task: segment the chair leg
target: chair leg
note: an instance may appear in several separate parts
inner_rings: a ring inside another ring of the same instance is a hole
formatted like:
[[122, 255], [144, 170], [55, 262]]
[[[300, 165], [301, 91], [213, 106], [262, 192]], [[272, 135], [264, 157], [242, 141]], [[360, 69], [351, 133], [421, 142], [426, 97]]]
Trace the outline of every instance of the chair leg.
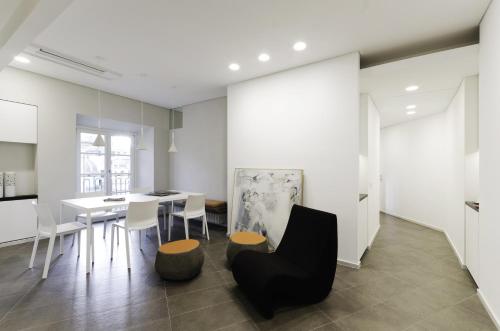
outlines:
[[163, 215], [163, 225], [165, 231], [167, 227], [166, 216], [166, 207], [164, 206], [162, 207]]
[[161, 238], [159, 225], [158, 224], [156, 226], [157, 230], [158, 242], [160, 248], [161, 246]]
[[95, 252], [95, 239], [94, 232], [95, 232], [93, 227], [92, 226], [91, 237], [92, 235], [91, 239], [92, 253], [92, 264], [94, 264]]
[[34, 243], [32, 253], [29, 264], [29, 269], [33, 268], [34, 261], [36, 254], [39, 242], [39, 237], [40, 237], [39, 233], [37, 233]]
[[210, 240], [208, 226], [207, 217], [205, 213], [203, 216], [203, 222], [202, 227], [207, 230], [206, 231], [207, 240]]
[[111, 255], [110, 259], [113, 260], [113, 256], [114, 242], [114, 234], [115, 228], [114, 224], [112, 224], [111, 233]]
[[74, 247], [75, 240], [76, 234], [77, 233], [73, 233], [72, 243], [71, 247]]
[[171, 239], [172, 225], [173, 225], [172, 222], [172, 214], [169, 214], [168, 227], [168, 241], [172, 240]]
[[60, 235], [60, 255], [63, 255], [64, 253], [64, 235]]
[[104, 222], [103, 238], [104, 239], [106, 239], [106, 235], [107, 221], [105, 218], [103, 222]]
[[80, 256], [81, 250], [81, 231], [78, 231], [78, 233], [79, 234], [74, 234], [75, 237], [77, 235], [78, 237], [78, 257]]
[[186, 239], [189, 239], [189, 231], [188, 227], [189, 228], [188, 220], [185, 216], [184, 218], [185, 234]]
[[45, 279], [47, 278], [48, 272], [50, 266], [51, 258], [54, 246], [56, 234], [54, 232], [50, 237], [45, 262], [42, 278]]
[[130, 249], [129, 236], [129, 232], [127, 228], [125, 228], [125, 233], [126, 247], [127, 265], [128, 269], [130, 269]]

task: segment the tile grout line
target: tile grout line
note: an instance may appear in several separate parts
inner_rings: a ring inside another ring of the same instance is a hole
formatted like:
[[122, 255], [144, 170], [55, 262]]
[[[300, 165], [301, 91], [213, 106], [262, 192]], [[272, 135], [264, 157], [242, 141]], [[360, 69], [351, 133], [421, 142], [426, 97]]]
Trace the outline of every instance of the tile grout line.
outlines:
[[173, 331], [172, 322], [172, 317], [170, 313], [169, 302], [168, 296], [167, 293], [166, 281], [164, 281], [164, 290], [166, 302], [167, 308], [167, 313], [169, 321], [170, 329], [170, 331]]

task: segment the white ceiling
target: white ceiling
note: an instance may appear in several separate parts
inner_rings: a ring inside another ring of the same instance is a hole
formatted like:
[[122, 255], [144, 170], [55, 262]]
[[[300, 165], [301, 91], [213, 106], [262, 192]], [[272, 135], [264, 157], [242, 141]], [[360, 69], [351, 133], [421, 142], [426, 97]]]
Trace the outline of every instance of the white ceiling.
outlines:
[[[479, 72], [479, 45], [466, 46], [449, 50], [367, 68], [361, 70], [361, 92], [370, 95], [381, 115], [381, 126], [383, 127], [400, 123], [445, 111], [453, 98], [465, 77], [475, 75]], [[410, 116], [406, 114], [408, 105], [417, 105], [416, 114]], [[407, 92], [405, 88], [411, 85], [416, 85], [420, 87], [416, 92]]]
[[[464, 47], [407, 59], [367, 68], [361, 70], [361, 92], [369, 94], [376, 105], [381, 115], [381, 126], [383, 127], [400, 123], [445, 111], [456, 93], [464, 78], [478, 73], [478, 63], [479, 49], [478, 45]], [[412, 104], [417, 105], [416, 114], [410, 116], [406, 114], [406, 106]], [[405, 88], [411, 85], [417, 85], [421, 88], [414, 92], [407, 92]]]
[[[46, 29], [35, 39], [34, 43], [91, 63], [102, 66], [122, 74], [121, 78], [109, 81], [48, 62], [34, 59], [30, 65], [12, 64], [17, 67], [149, 102], [161, 106], [174, 107], [225, 95], [228, 84], [260, 76], [354, 51], [360, 51], [363, 59], [368, 62], [434, 47], [472, 41], [477, 35], [477, 26], [490, 0], [307, 0], [182, 0], [148, 1], [126, 0], [74, 0], [72, 4]], [[301, 39], [309, 44], [306, 51], [298, 53], [291, 49], [292, 43]], [[257, 55], [264, 50], [271, 55], [271, 61], [264, 63], [257, 62]], [[241, 64], [240, 72], [232, 72], [227, 69], [228, 64], [234, 61]]]

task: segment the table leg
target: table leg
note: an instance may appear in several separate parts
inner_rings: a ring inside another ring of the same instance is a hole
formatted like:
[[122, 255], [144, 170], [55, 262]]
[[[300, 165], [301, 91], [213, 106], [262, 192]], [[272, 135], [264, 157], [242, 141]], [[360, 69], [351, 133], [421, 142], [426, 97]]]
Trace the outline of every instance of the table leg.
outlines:
[[86, 253], [86, 274], [90, 273], [91, 265], [91, 257], [90, 259], [92, 240], [91, 242], [92, 236], [92, 223], [91, 214], [88, 210], [86, 217], [87, 227], [86, 240], [87, 238]]

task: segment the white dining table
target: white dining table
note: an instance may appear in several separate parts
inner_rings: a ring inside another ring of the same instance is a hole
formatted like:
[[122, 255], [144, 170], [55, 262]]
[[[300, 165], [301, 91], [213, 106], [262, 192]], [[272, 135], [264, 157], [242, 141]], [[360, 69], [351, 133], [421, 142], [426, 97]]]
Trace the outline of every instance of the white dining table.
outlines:
[[[127, 209], [130, 201], [139, 201], [144, 200], [147, 198], [157, 198], [161, 202], [171, 202], [172, 208], [171, 210], [173, 210], [174, 201], [186, 200], [189, 195], [199, 195], [200, 193], [175, 191], [179, 193], [177, 193], [164, 196], [153, 196], [145, 194], [130, 194], [115, 196], [105, 196], [71, 199], [61, 200], [60, 205], [60, 219], [62, 223], [63, 207], [69, 207], [75, 209], [80, 212], [86, 214], [86, 225], [87, 229], [86, 244], [86, 273], [90, 273], [91, 267], [90, 250], [91, 252], [91, 238], [90, 234], [92, 229], [92, 221], [91, 214], [95, 212], [104, 211], [119, 208]], [[122, 197], [126, 199], [123, 201], [103, 201], [107, 198], [120, 198]]]

